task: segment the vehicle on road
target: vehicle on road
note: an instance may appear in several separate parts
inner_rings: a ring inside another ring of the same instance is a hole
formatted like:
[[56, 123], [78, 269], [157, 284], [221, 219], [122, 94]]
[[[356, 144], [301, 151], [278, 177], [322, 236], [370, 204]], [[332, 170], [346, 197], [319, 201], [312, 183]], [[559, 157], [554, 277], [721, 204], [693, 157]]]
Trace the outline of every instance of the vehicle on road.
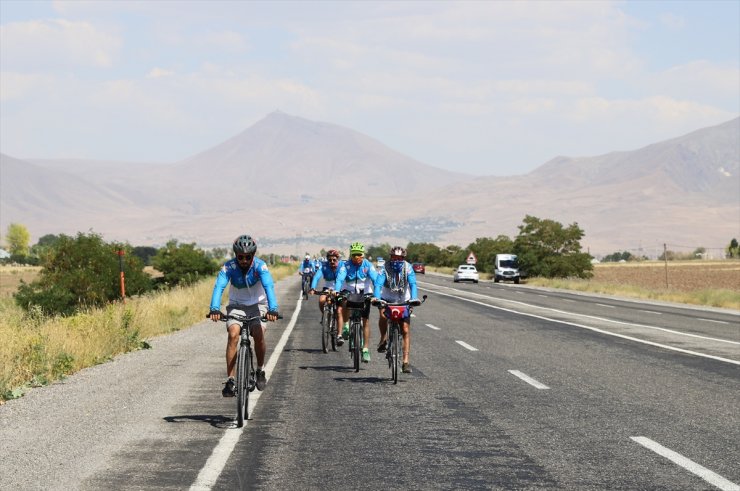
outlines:
[[414, 263], [413, 262], [412, 267], [415, 273], [420, 274], [425, 274], [425, 265], [422, 263]]
[[494, 282], [497, 283], [501, 281], [512, 281], [517, 285], [521, 279], [526, 279], [526, 273], [520, 271], [516, 255], [512, 254], [498, 254], [495, 256], [494, 271]]
[[463, 281], [471, 281], [474, 283], [478, 283], [479, 279], [479, 273], [474, 265], [464, 264], [466, 265], [459, 265], [455, 273], [454, 272], [453, 280], [455, 283]]

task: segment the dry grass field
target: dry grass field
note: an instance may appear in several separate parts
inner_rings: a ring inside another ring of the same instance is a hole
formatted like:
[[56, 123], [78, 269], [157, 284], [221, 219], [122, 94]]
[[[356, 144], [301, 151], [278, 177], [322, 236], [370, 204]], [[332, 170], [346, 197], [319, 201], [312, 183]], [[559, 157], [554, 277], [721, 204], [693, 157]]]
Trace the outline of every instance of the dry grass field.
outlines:
[[5, 298], [10, 297], [14, 294], [22, 280], [29, 283], [35, 279], [41, 269], [39, 266], [10, 266], [2, 265], [0, 268], [0, 298]]
[[653, 289], [664, 289], [688, 292], [709, 289], [726, 289], [740, 292], [740, 261], [730, 260], [722, 261], [669, 261], [667, 267], [664, 262], [655, 261], [634, 263], [604, 263], [595, 265], [593, 281], [600, 283], [633, 285]]

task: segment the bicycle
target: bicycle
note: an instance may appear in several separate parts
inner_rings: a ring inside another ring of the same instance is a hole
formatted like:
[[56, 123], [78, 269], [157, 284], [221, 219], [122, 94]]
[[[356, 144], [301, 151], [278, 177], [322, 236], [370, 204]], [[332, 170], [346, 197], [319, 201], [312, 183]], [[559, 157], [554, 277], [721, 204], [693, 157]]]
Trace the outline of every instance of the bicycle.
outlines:
[[355, 293], [350, 293], [346, 295], [347, 303], [347, 307], [350, 313], [350, 324], [349, 347], [350, 354], [353, 359], [353, 365], [355, 372], [359, 372], [362, 353], [362, 349], [364, 342], [364, 333], [362, 317], [362, 312], [366, 309], [366, 304], [370, 298], [371, 294]]
[[303, 299], [308, 300], [308, 293], [309, 295], [311, 281], [313, 274], [310, 268], [304, 268], [303, 272], [301, 273], [302, 277], [302, 293]]
[[[249, 393], [253, 391], [256, 387], [256, 374], [253, 361], [254, 357], [250, 335], [249, 325], [255, 320], [259, 320], [263, 322], [267, 320], [265, 316], [255, 316], [249, 317], [234, 313], [228, 314], [220, 313], [220, 320], [225, 321], [232, 319], [241, 322], [240, 333], [240, 341], [237, 356], [235, 383], [235, 388], [237, 411], [237, 427], [243, 427], [244, 421], [248, 420], [248, 407]], [[278, 316], [279, 320], [283, 316]]]
[[325, 288], [322, 292], [314, 292], [315, 295], [326, 295], [326, 300], [320, 323], [322, 326], [322, 349], [324, 353], [328, 353], [329, 345], [333, 351], [337, 351], [337, 319], [336, 312], [338, 300], [335, 293]]
[[418, 306], [426, 301], [427, 297], [425, 294], [421, 301], [411, 302], [392, 303], [382, 300], [374, 299], [373, 304], [384, 310], [385, 315], [388, 323], [386, 351], [386, 355], [391, 373], [391, 378], [395, 385], [398, 381], [399, 358], [403, 359], [403, 348], [401, 340], [402, 325], [405, 317], [408, 317], [410, 322], [410, 316], [414, 306]]

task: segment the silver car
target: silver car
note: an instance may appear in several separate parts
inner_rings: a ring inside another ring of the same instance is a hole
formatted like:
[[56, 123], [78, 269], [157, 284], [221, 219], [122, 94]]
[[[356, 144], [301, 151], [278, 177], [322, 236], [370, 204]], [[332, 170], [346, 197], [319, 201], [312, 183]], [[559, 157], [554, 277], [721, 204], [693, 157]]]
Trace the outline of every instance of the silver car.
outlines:
[[475, 266], [473, 265], [459, 265], [454, 275], [452, 280], [456, 283], [462, 281], [471, 281], [474, 283], [478, 283], [479, 279], [479, 275]]

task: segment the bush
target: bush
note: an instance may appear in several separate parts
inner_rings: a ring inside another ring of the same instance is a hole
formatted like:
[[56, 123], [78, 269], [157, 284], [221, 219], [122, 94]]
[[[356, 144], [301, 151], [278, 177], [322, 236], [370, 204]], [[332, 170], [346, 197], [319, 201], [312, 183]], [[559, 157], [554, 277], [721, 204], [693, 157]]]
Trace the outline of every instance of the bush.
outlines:
[[151, 289], [151, 280], [143, 271], [141, 261], [131, 254], [130, 246], [105, 243], [100, 236], [91, 232], [87, 234], [79, 233], [75, 238], [62, 235], [56, 243], [48, 247], [38, 279], [29, 284], [22, 282], [15, 296], [17, 304], [27, 310], [36, 304], [46, 314], [70, 315], [81, 309], [102, 306], [109, 302], [120, 298], [120, 275], [118, 250], [123, 249], [125, 253], [123, 257], [125, 277], [126, 294], [140, 294]]
[[196, 248], [194, 243], [188, 244], [178, 244], [176, 240], [172, 240], [152, 258], [152, 265], [159, 271], [163, 273], [161, 280], [166, 286], [171, 287], [178, 285], [190, 285], [209, 275], [213, 275], [218, 269], [218, 264], [201, 249]]

